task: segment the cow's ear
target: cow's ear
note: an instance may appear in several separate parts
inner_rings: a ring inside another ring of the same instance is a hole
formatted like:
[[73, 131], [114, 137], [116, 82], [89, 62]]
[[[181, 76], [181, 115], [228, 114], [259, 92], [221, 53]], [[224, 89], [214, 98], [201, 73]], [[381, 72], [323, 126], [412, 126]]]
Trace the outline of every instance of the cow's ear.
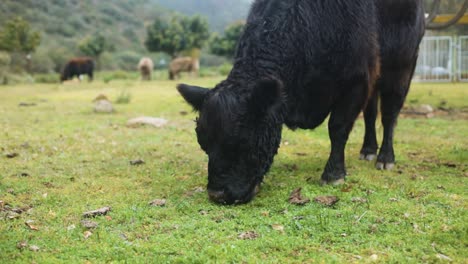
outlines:
[[209, 90], [210, 89], [193, 86], [192, 86], [184, 84], [180, 84], [176, 87], [179, 92], [183, 97], [196, 111], [200, 110], [203, 104], [203, 102]]
[[266, 114], [271, 110], [276, 108], [282, 104], [284, 100], [283, 86], [282, 82], [274, 78], [266, 78], [262, 79], [255, 84], [250, 102], [250, 108], [254, 111], [260, 114]]

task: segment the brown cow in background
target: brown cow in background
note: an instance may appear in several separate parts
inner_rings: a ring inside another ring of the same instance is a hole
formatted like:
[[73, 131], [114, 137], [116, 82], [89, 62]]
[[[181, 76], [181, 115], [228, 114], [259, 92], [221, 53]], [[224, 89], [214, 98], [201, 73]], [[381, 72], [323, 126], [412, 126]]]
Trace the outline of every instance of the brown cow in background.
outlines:
[[79, 79], [80, 79], [80, 75], [86, 74], [89, 78], [89, 82], [93, 80], [93, 73], [95, 65], [94, 61], [92, 58], [88, 57], [79, 57], [69, 60], [63, 69], [62, 73], [60, 77], [61, 82], [62, 82], [66, 80], [71, 80], [75, 76]]
[[199, 67], [199, 61], [197, 58], [187, 57], [181, 57], [173, 60], [169, 65], [169, 78], [170, 80], [174, 80], [176, 76], [180, 79], [180, 72], [184, 72], [195, 73], [195, 75], [198, 75]]
[[146, 57], [144, 57], [139, 61], [138, 68], [141, 74], [141, 79], [144, 80], [151, 80], [151, 77], [154, 66], [153, 62], [150, 58]]

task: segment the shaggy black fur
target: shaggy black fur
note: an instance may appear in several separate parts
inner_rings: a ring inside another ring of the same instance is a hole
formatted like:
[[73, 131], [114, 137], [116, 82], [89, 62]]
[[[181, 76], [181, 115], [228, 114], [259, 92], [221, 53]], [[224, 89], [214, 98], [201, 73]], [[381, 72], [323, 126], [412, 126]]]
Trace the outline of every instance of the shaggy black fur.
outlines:
[[[322, 176], [323, 183], [334, 183], [343, 181], [345, 177], [344, 148], [355, 120], [371, 96], [371, 102], [366, 109], [366, 142], [362, 150], [374, 151], [375, 127], [375, 107], [376, 93], [380, 93], [382, 100], [383, 122], [387, 131], [379, 159], [386, 161], [390, 151], [393, 125], [407, 91], [417, 52], [417, 47], [424, 31], [423, 18], [420, 0], [373, 0], [256, 0], [252, 6], [245, 29], [237, 49], [234, 66], [227, 79], [211, 90], [182, 84], [177, 87], [182, 96], [199, 112], [196, 130], [199, 144], [208, 155], [208, 192], [211, 199], [220, 203], [230, 204], [247, 202], [251, 200], [271, 165], [280, 143], [283, 123], [292, 128], [312, 129], [321, 124], [330, 113], [329, 132], [331, 143], [331, 153]], [[377, 92], [372, 91], [379, 75], [381, 60], [383, 65], [382, 77], [377, 83]]]
[[89, 81], [92, 81], [93, 77], [94, 66], [94, 62], [92, 58], [84, 57], [80, 57], [78, 58], [74, 58], [68, 61], [64, 68], [60, 77], [61, 82], [72, 79], [75, 75], [78, 79], [81, 75], [87, 74], [89, 78]]

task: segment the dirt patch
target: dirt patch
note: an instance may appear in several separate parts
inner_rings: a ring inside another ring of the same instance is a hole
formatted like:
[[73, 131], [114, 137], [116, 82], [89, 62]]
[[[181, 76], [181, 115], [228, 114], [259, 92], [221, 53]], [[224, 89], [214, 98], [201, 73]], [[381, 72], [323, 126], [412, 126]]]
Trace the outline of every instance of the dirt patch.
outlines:
[[430, 113], [422, 113], [414, 110], [413, 108], [409, 107], [404, 107], [401, 112], [400, 115], [401, 118], [434, 118], [432, 117], [444, 118], [454, 120], [468, 120], [468, 109], [466, 108], [459, 109], [455, 109], [440, 107], [432, 112]]

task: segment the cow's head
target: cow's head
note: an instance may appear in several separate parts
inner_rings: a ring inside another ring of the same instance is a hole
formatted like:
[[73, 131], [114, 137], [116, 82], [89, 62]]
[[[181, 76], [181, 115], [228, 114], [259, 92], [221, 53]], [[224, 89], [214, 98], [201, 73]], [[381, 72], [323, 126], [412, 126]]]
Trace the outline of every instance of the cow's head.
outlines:
[[196, 123], [196, 131], [199, 144], [208, 156], [208, 192], [210, 199], [218, 203], [227, 204], [237, 204], [249, 202], [255, 195], [258, 190], [264, 175], [268, 170], [278, 149], [281, 137], [282, 117], [279, 113], [283, 103], [282, 83], [275, 79], [264, 79], [248, 87], [237, 87], [224, 81], [215, 88], [211, 90], [203, 88], [181, 84], [176, 88], [184, 98], [199, 114]]

